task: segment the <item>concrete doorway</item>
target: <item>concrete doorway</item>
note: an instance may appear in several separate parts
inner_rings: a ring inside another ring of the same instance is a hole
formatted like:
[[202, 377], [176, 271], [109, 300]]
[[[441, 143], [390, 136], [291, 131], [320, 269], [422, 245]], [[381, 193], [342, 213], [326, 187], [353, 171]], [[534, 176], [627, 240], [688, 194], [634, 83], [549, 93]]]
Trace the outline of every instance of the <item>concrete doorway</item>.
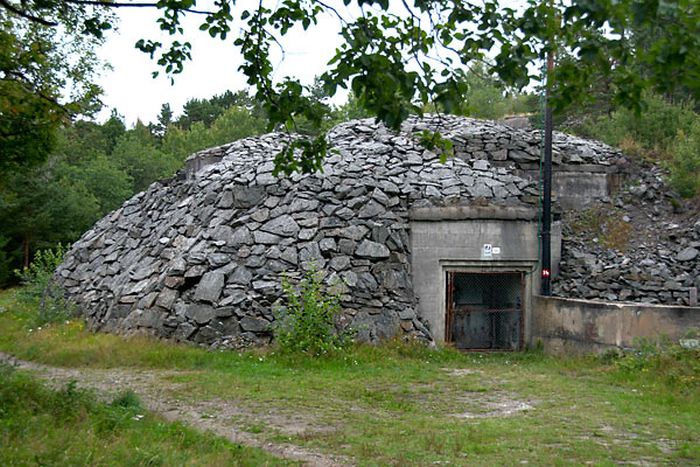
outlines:
[[523, 319], [524, 274], [519, 272], [473, 272], [447, 271], [446, 293], [445, 341], [462, 350], [520, 350], [523, 346]]

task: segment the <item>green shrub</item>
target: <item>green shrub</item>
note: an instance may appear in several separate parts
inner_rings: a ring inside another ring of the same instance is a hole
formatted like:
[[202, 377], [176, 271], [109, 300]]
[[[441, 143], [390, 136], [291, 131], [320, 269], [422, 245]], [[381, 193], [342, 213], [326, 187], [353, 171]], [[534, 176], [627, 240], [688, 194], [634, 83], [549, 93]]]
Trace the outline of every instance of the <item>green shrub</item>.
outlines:
[[273, 330], [276, 343], [282, 352], [297, 353], [302, 353], [314, 356], [319, 356], [346, 350], [352, 342], [352, 333], [348, 330], [339, 330], [336, 325], [336, 318], [340, 312], [340, 295], [324, 290], [321, 272], [311, 268], [296, 287], [285, 277], [282, 282], [286, 300], [286, 306], [276, 311], [276, 324]]
[[669, 183], [681, 196], [689, 198], [700, 194], [700, 117], [693, 124], [688, 132], [683, 131], [679, 131], [672, 147], [672, 158], [668, 165], [670, 173]]
[[16, 272], [23, 286], [18, 292], [17, 297], [26, 303], [37, 306], [37, 314], [34, 325], [39, 326], [44, 324], [64, 321], [74, 315], [75, 310], [73, 305], [64, 297], [61, 289], [52, 282], [52, 276], [55, 270], [61, 262], [66, 249], [63, 245], [59, 244], [55, 249], [39, 250], [28, 267]]
[[692, 197], [700, 194], [700, 116], [693, 111], [693, 106], [690, 102], [678, 104], [669, 102], [659, 95], [647, 94], [644, 98], [644, 108], [639, 115], [628, 109], [618, 109], [612, 115], [595, 118], [588, 118], [576, 131], [584, 136], [600, 140], [620, 148], [629, 156], [651, 162], [663, 161], [670, 174], [668, 181], [671, 187], [684, 197]]

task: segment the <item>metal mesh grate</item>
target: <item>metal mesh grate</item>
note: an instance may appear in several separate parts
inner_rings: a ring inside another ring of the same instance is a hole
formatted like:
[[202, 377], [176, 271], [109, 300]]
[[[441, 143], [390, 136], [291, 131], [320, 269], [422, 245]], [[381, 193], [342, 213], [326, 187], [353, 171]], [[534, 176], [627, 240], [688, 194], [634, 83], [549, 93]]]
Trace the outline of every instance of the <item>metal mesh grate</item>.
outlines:
[[446, 332], [446, 340], [461, 349], [472, 349], [515, 350], [520, 348], [522, 319], [522, 275], [518, 273], [474, 273], [448, 272], [448, 286]]

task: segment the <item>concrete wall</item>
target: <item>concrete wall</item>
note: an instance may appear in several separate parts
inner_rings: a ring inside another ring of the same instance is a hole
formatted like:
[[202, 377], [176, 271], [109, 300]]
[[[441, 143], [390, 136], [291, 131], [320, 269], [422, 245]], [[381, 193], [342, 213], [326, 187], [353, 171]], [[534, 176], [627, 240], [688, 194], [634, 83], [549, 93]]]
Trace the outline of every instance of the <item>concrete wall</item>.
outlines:
[[534, 296], [532, 302], [531, 345], [541, 340], [548, 352], [558, 353], [569, 352], [596, 352], [611, 348], [631, 348], [635, 337], [653, 337], [666, 336], [678, 341], [690, 328], [700, 328], [700, 307], [688, 307], [639, 304], [617, 304], [595, 301]]
[[[617, 166], [608, 166], [588, 164], [584, 165], [561, 165], [553, 167], [552, 182], [552, 195], [563, 209], [583, 209], [595, 203], [600, 199], [615, 194], [620, 188], [623, 176]], [[516, 173], [520, 176], [533, 180], [538, 180], [540, 173], [539, 164], [520, 164]]]
[[[448, 208], [431, 208], [411, 210], [411, 241], [413, 286], [417, 297], [419, 314], [429, 322], [434, 338], [439, 342], [445, 341], [446, 273], [450, 271], [471, 272], [521, 272], [525, 274], [525, 288], [523, 300], [524, 318], [524, 342], [529, 342], [529, 323], [530, 297], [539, 287], [539, 271], [538, 267], [539, 245], [536, 210], [520, 208], [486, 207], [452, 207]], [[553, 264], [558, 264], [559, 259], [560, 229], [553, 229]], [[485, 243], [493, 248], [489, 257], [484, 250]], [[500, 252], [495, 252], [494, 247], [500, 248]]]
[[222, 146], [206, 149], [193, 154], [188, 157], [185, 162], [185, 169], [180, 173], [184, 174], [185, 178], [190, 179], [194, 178], [195, 174], [205, 167], [220, 162], [224, 156], [226, 148], [231, 145], [224, 145]]

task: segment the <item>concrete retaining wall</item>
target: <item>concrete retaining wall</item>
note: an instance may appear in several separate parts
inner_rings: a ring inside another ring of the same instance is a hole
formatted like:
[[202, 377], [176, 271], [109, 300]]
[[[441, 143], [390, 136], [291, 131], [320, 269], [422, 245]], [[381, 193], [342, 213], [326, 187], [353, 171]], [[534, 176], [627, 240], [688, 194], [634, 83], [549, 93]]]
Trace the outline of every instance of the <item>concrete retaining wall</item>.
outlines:
[[617, 304], [605, 302], [538, 296], [534, 296], [532, 302], [531, 344], [535, 344], [538, 340], [543, 343], [546, 351], [554, 353], [573, 352], [596, 352], [615, 347], [620, 348], [632, 347], [636, 337], [647, 337], [651, 338], [665, 336], [677, 341], [691, 328], [700, 328], [700, 307], [690, 307], [637, 304]]

